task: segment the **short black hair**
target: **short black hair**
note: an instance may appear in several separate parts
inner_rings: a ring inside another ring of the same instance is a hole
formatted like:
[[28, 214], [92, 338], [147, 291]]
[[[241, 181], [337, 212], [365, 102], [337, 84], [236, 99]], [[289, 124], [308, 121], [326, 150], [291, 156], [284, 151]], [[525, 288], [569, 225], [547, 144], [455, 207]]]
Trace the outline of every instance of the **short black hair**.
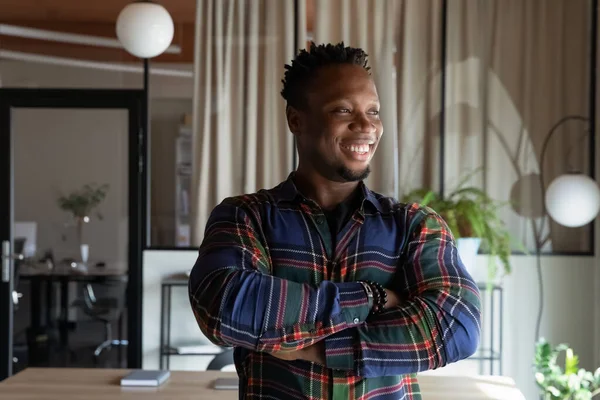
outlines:
[[337, 64], [351, 64], [363, 67], [367, 71], [371, 70], [368, 64], [368, 56], [365, 51], [359, 48], [345, 47], [343, 42], [336, 44], [323, 44], [317, 45], [312, 41], [309, 50], [302, 49], [295, 57], [292, 61], [290, 65], [286, 64], [281, 95], [286, 101], [288, 106], [296, 108], [302, 108], [306, 105], [304, 94], [311, 80], [315, 76], [315, 72], [322, 67]]

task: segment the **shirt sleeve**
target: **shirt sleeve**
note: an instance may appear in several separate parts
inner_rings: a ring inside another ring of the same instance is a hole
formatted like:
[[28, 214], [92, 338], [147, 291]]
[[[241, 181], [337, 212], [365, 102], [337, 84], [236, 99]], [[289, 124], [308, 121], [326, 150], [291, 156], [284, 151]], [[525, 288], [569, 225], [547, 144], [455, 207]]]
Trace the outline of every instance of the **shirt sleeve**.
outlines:
[[358, 376], [369, 377], [394, 376], [438, 368], [468, 357], [476, 351], [480, 336], [480, 295], [476, 284], [466, 270], [457, 253], [455, 241], [445, 222], [430, 209], [420, 208], [408, 224], [410, 239], [407, 244], [405, 261], [399, 267], [398, 288], [389, 288], [400, 294], [403, 299], [401, 306], [369, 319], [365, 325], [337, 333], [325, 339], [327, 366], [331, 368], [352, 371]]
[[190, 275], [189, 294], [192, 309], [201, 330], [213, 343], [224, 346], [240, 346], [256, 351], [270, 352], [299, 350], [337, 332], [364, 323], [369, 313], [368, 299], [361, 284], [356, 282], [343, 283], [323, 282], [317, 287], [281, 279], [271, 275], [272, 266], [267, 247], [260, 232], [260, 214], [241, 206], [233, 200], [226, 200], [214, 209], [208, 221], [203, 242], [199, 250], [199, 255]]

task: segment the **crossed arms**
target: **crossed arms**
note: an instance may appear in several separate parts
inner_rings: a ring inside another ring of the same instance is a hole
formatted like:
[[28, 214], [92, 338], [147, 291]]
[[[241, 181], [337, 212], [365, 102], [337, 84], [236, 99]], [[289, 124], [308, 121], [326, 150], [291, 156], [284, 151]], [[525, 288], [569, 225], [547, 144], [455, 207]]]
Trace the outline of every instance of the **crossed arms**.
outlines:
[[406, 282], [402, 287], [388, 289], [390, 294], [397, 293], [403, 300], [384, 313], [366, 321], [370, 311], [367, 297], [361, 283], [324, 281], [317, 287], [271, 276], [272, 265], [262, 242], [255, 215], [244, 207], [226, 200], [214, 209], [208, 221], [204, 240], [190, 278], [190, 303], [201, 330], [213, 343], [224, 346], [238, 346], [259, 352], [266, 352], [283, 359], [303, 358], [310, 361], [323, 363], [330, 368], [351, 371], [362, 377], [393, 376], [437, 368], [472, 355], [480, 340], [480, 302], [477, 287], [458, 259], [454, 240], [445, 223], [438, 215], [425, 209], [415, 210], [415, 217], [410, 219], [406, 228], [411, 232], [406, 248], [404, 275]]

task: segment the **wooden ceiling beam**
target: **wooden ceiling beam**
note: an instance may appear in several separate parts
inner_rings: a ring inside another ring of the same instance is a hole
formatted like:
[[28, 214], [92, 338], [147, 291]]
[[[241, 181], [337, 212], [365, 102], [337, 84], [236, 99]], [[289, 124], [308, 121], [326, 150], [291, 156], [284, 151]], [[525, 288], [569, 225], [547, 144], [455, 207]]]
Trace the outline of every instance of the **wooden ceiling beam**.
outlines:
[[[75, 58], [84, 60], [114, 62], [135, 62], [140, 60], [121, 49], [70, 44], [10, 36], [0, 36], [0, 49], [61, 57]], [[101, 37], [116, 38], [114, 23], [91, 22], [93, 23], [46, 21], [42, 22], [26, 21], [0, 21], [8, 24], [68, 33], [74, 33]], [[173, 43], [181, 47], [181, 54], [164, 54], [152, 59], [153, 62], [179, 63], [193, 63], [194, 31], [194, 24], [176, 24]]]

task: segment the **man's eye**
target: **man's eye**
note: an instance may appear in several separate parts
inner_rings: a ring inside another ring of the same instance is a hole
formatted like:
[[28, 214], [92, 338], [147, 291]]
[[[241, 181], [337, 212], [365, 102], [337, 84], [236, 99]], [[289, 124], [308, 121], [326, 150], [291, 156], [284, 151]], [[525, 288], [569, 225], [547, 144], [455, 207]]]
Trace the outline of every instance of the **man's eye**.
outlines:
[[377, 110], [373, 110], [369, 112], [369, 114], [374, 115], [379, 115], [379, 111]]
[[350, 113], [350, 110], [346, 108], [339, 108], [335, 110], [337, 111], [335, 112], [342, 113]]

